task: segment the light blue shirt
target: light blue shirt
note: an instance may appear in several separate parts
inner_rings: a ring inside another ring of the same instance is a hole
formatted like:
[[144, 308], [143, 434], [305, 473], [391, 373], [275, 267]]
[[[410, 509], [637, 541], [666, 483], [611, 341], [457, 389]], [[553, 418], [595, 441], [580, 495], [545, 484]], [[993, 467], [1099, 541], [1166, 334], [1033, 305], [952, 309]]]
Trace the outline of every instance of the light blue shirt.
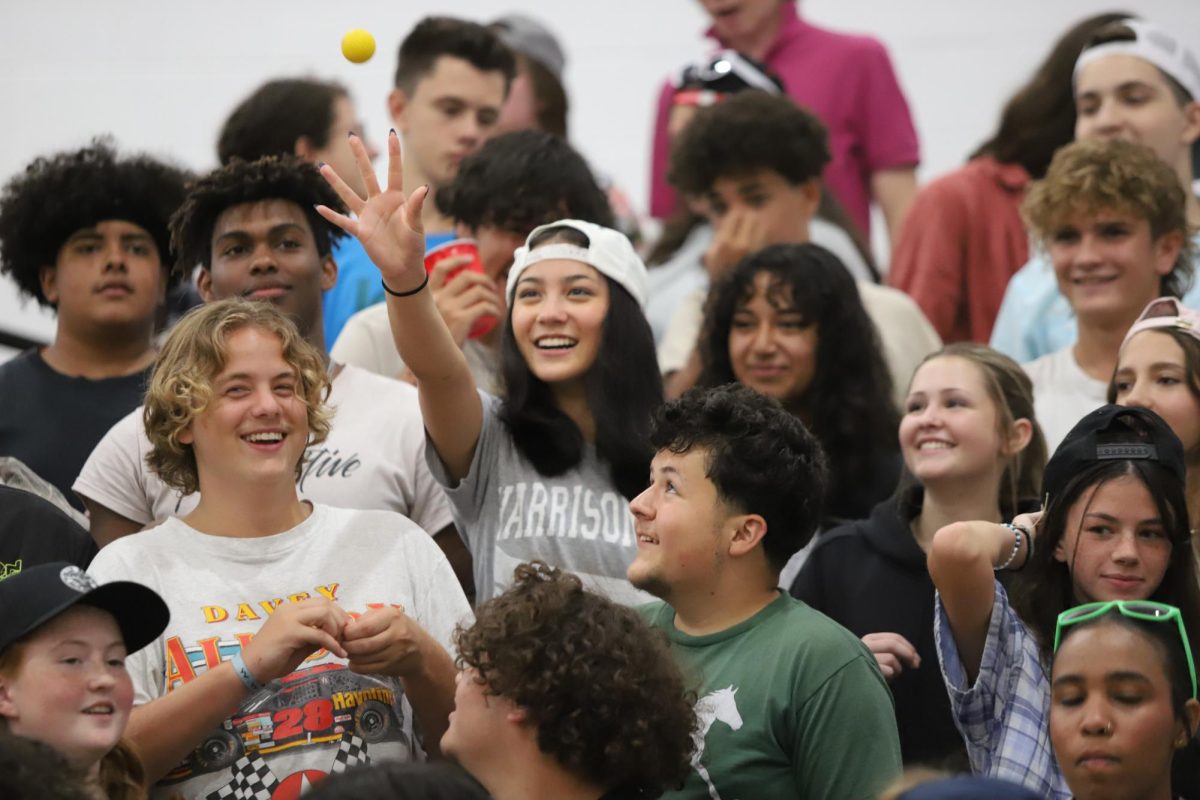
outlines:
[[[1044, 254], [1037, 254], [1010, 279], [994, 326], [990, 343], [992, 347], [1008, 355], [1020, 363], [1025, 363], [1074, 344], [1078, 335], [1074, 315], [1069, 304], [1059, 291], [1052, 265]], [[1191, 287], [1182, 299], [1185, 306], [1194, 309], [1200, 308], [1200, 280], [1193, 279]], [[1192, 237], [1195, 248], [1192, 261], [1194, 273], [1200, 271], [1200, 233]]]

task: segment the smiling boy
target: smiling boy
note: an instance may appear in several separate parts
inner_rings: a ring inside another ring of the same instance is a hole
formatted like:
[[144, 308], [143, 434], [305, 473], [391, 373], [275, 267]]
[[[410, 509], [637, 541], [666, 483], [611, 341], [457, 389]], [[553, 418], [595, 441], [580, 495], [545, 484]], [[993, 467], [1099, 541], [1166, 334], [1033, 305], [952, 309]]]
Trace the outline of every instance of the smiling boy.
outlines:
[[800, 421], [774, 401], [738, 383], [707, 391], [693, 390], [662, 408], [655, 418], [650, 444], [656, 449], [648, 488], [629, 504], [636, 520], [638, 554], [628, 570], [629, 582], [664, 601], [641, 608], [646, 619], [666, 632], [684, 669], [700, 676], [697, 747], [684, 789], [663, 795], [670, 798], [805, 797], [874, 797], [900, 770], [900, 752], [892, 699], [873, 657], [853, 634], [777, 588], [780, 569], [810, 538], [817, 527], [827, 468], [818, 444]]
[[1042, 182], [1033, 185], [1023, 208], [1034, 237], [1042, 243], [1052, 264], [1061, 294], [1067, 299], [1075, 315], [1078, 341], [1024, 366], [1034, 385], [1035, 411], [1051, 452], [1082, 416], [1105, 403], [1108, 382], [1116, 366], [1119, 349], [1127, 331], [1150, 300], [1163, 295], [1180, 297], [1192, 280], [1191, 231], [1186, 218], [1185, 194], [1174, 171], [1145, 146], [1117, 139], [1080, 141], [1059, 150]]
[[379, 758], [413, 760], [435, 751], [452, 705], [454, 668], [447, 651], [453, 626], [471, 615], [446, 558], [415, 524], [394, 512], [341, 509], [300, 500], [295, 479], [306, 450], [328, 436], [332, 409], [324, 403], [330, 386], [322, 356], [274, 306], [233, 299], [208, 303], [182, 319], [165, 344], [147, 393], [144, 421], [151, 448], [146, 461], [164, 484], [200, 500], [190, 513], [105, 547], [90, 568], [105, 581], [135, 576], [161, 593], [171, 610], [171, 625], [154, 643], [128, 661], [135, 693], [128, 734], [160, 796], [219, 797], [297, 792], [325, 774]]

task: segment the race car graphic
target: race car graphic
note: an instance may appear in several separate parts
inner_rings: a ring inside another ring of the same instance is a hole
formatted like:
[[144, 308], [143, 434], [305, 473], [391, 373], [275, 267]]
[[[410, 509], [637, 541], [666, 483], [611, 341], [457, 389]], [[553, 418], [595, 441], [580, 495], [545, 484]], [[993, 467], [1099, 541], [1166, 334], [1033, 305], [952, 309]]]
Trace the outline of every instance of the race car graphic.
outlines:
[[220, 729], [212, 731], [163, 782], [174, 782], [229, 768], [244, 754], [268, 755], [299, 747], [340, 742], [348, 731], [369, 744], [390, 740], [409, 744], [392, 688], [374, 679], [353, 673], [340, 664], [324, 664], [293, 673], [270, 684], [247, 699], [236, 714], [225, 721]]

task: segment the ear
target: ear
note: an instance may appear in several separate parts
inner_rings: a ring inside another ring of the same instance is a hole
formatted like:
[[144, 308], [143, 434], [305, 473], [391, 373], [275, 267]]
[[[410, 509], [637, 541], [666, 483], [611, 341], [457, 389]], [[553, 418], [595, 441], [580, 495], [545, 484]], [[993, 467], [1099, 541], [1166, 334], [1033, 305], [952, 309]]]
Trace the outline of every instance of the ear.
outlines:
[[1170, 273], [1175, 266], [1183, 245], [1183, 233], [1179, 231], [1172, 231], [1162, 235], [1154, 242], [1155, 270], [1159, 275], [1164, 277]]
[[1034, 426], [1030, 420], [1022, 418], [1014, 421], [1009, 433], [1007, 440], [1003, 445], [1001, 451], [1002, 455], [1009, 456], [1015, 455], [1025, 449], [1031, 441]]
[[1058, 543], [1056, 544], [1053, 556], [1055, 560], [1065, 564], [1068, 562], [1067, 552], [1065, 546], [1065, 537], [1059, 539]]
[[820, 178], [812, 178], [802, 184], [800, 188], [803, 195], [804, 203], [803, 213], [806, 215], [806, 220], [810, 219], [815, 216], [821, 199], [822, 186]]
[[46, 265], [39, 269], [39, 280], [41, 289], [48, 302], [56, 306], [58, 302], [57, 281], [57, 270], [56, 266]]
[[301, 136], [296, 140], [293, 150], [293, 154], [300, 159], [306, 162], [315, 162], [317, 150], [312, 141], [308, 136]]
[[1200, 138], [1200, 100], [1196, 100], [1187, 104], [1182, 110], [1185, 120], [1185, 124], [1182, 137], [1182, 143], [1190, 146]]
[[199, 271], [196, 277], [196, 287], [199, 294], [206, 303], [212, 302], [216, 299], [212, 291], [212, 278], [211, 271], [207, 268], [202, 267]]
[[405, 91], [397, 87], [392, 90], [389, 94], [387, 103], [389, 113], [398, 131], [402, 133], [407, 133], [407, 122], [405, 113], [410, 99]]
[[194, 436], [191, 422], [189, 425], [178, 434], [178, 440], [181, 444], [190, 445], [194, 445]]
[[744, 556], [754, 551], [762, 541], [767, 531], [767, 524], [764, 518], [757, 514], [744, 514], [731, 517], [726, 524], [733, 527], [732, 535], [729, 541], [728, 554], [735, 558]]
[[0, 677], [0, 718], [12, 718], [18, 716], [16, 706], [11, 697], [8, 682], [4, 677]]
[[1195, 737], [1200, 726], [1200, 701], [1190, 697], [1185, 703], [1183, 717], [1181, 721], [1183, 729], [1179, 733], [1175, 741], [1176, 749], [1185, 747]]
[[338, 267], [331, 253], [322, 258], [321, 277], [321, 287], [323, 291], [327, 291], [333, 288], [336, 283], [338, 272]]

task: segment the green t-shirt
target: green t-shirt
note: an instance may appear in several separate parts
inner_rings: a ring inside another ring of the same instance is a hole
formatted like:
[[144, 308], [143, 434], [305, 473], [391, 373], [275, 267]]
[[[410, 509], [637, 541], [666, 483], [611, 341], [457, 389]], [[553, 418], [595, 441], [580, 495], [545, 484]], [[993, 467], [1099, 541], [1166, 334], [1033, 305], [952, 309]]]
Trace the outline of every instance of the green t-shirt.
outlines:
[[855, 635], [803, 603], [783, 594], [754, 616], [724, 631], [704, 636], [688, 636], [674, 627], [674, 609], [661, 602], [639, 608], [648, 621], [666, 632], [677, 658], [698, 687], [696, 749], [692, 770], [682, 791], [664, 793], [663, 798], [694, 798], [698, 800], [737, 800], [874, 798], [901, 770], [901, 758], [892, 697], [872, 655]]

